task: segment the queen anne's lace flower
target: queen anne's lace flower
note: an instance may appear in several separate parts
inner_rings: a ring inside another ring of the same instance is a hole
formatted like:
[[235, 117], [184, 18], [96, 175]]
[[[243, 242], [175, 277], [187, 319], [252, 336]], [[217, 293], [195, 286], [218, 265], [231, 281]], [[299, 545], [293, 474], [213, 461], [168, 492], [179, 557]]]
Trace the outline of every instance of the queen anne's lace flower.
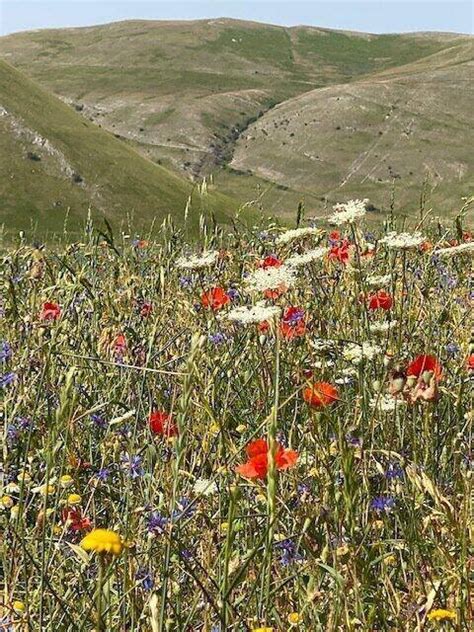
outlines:
[[360, 344], [352, 343], [347, 344], [343, 351], [343, 356], [345, 360], [357, 365], [366, 360], [372, 360], [382, 351], [380, 347], [366, 342]]
[[198, 495], [205, 496], [209, 496], [214, 494], [219, 490], [215, 481], [200, 478], [195, 481], [193, 488], [194, 493]]
[[325, 247], [320, 247], [308, 251], [301, 254], [296, 254], [286, 260], [285, 265], [292, 267], [298, 267], [302, 266], [307, 265], [326, 256], [329, 252], [329, 248]]
[[265, 269], [260, 268], [256, 270], [247, 277], [245, 281], [249, 290], [260, 291], [270, 290], [284, 287], [287, 289], [293, 287], [296, 281], [295, 271], [286, 265], [282, 265], [279, 267], [272, 267]]
[[407, 404], [404, 400], [395, 398], [389, 395], [380, 395], [375, 397], [370, 400], [370, 407], [383, 412], [392, 412], [403, 407]]
[[376, 288], [380, 288], [388, 286], [391, 282], [392, 276], [389, 274], [385, 275], [376, 275], [368, 276], [366, 280], [366, 285], [370, 287]]
[[290, 229], [278, 236], [275, 243], [278, 245], [286, 244], [300, 238], [309, 236], [314, 235], [321, 234], [321, 229], [314, 227], [301, 227], [303, 228]]
[[460, 254], [466, 254], [474, 252], [474, 241], [472, 241], [455, 246], [441, 249], [435, 250], [432, 254], [442, 257], [448, 258]]
[[405, 250], [417, 248], [426, 241], [425, 237], [421, 233], [417, 232], [412, 234], [408, 233], [396, 233], [395, 231], [391, 231], [383, 238], [378, 242], [385, 245], [389, 248]]
[[277, 318], [281, 314], [281, 309], [276, 306], [266, 306], [262, 301], [253, 306], [240, 306], [233, 309], [226, 314], [222, 314], [222, 318], [227, 320], [245, 325], [257, 324]]
[[377, 323], [370, 324], [369, 328], [371, 333], [376, 334], [382, 334], [387, 332], [393, 329], [397, 324], [396, 319], [391, 321], [385, 321]]
[[216, 263], [219, 257], [219, 251], [207, 251], [199, 255], [195, 255], [187, 257], [181, 257], [176, 261], [176, 266], [181, 269], [196, 270], [212, 266]]
[[341, 225], [355, 222], [366, 214], [366, 205], [368, 200], [351, 200], [344, 204], [338, 204], [333, 207], [335, 213], [328, 218], [328, 223], [336, 225]]

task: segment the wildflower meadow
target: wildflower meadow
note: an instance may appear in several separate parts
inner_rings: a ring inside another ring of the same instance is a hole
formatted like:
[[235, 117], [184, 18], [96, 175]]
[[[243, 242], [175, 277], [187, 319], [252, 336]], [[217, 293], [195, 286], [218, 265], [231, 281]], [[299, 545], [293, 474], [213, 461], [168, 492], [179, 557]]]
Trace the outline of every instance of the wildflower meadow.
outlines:
[[23, 235], [1, 246], [0, 391], [2, 399], [1, 530], [2, 589], [0, 631], [143, 632], [240, 632], [473, 630], [473, 419], [472, 262], [474, 239], [468, 223], [469, 200], [453, 222], [423, 215], [406, 225], [391, 214], [379, 225], [369, 220], [364, 200], [336, 204], [330, 218], [308, 221], [299, 214], [295, 227], [285, 228], [264, 217], [251, 229], [236, 220], [232, 228], [202, 222], [195, 240], [166, 220], [156, 236], [98, 230], [88, 222], [81, 237], [73, 243], [32, 244]]

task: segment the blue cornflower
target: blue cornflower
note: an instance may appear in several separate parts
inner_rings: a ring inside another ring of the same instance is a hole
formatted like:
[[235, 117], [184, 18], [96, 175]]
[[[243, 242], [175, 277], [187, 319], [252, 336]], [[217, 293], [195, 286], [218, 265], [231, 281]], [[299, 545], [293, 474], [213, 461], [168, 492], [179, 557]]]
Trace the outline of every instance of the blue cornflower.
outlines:
[[10, 344], [6, 341], [2, 341], [0, 345], [0, 362], [5, 362], [9, 360], [12, 356], [12, 350]]
[[235, 288], [229, 288], [226, 293], [229, 298], [233, 301], [239, 298], [239, 293], [237, 289]]
[[179, 279], [180, 286], [183, 288], [188, 288], [192, 286], [193, 282], [192, 277], [186, 276], [181, 276]]
[[14, 445], [17, 441], [20, 435], [20, 432], [18, 428], [12, 424], [9, 424], [7, 428], [7, 441], [10, 446]]
[[17, 374], [13, 372], [8, 372], [0, 377], [0, 386], [1, 388], [5, 388], [13, 383], [17, 378]]
[[283, 540], [276, 544], [276, 548], [280, 550], [280, 563], [285, 566], [287, 566], [293, 563], [304, 559], [304, 556], [298, 552], [297, 547], [293, 540], [288, 538]]
[[458, 354], [460, 350], [458, 346], [454, 343], [448, 343], [446, 346], [446, 351], [448, 355], [448, 356], [452, 357]]
[[387, 468], [386, 472], [385, 473], [385, 477], [390, 480], [396, 479], [400, 479], [404, 477], [404, 472], [402, 467], [397, 463], [390, 463]]
[[153, 590], [154, 585], [154, 580], [149, 570], [145, 568], [141, 567], [136, 572], [135, 576], [135, 580], [147, 591]]
[[91, 420], [96, 427], [102, 429], [102, 430], [106, 428], [108, 424], [106, 420], [100, 415], [96, 414], [91, 414]]
[[211, 343], [215, 345], [219, 345], [224, 343], [226, 340], [226, 335], [221, 332], [217, 332], [213, 334], [209, 334], [208, 338]]
[[110, 474], [110, 469], [108, 468], [102, 468], [97, 471], [96, 476], [97, 479], [103, 482], [105, 482], [108, 478]]
[[147, 528], [149, 532], [154, 534], [159, 535], [163, 534], [168, 523], [168, 519], [161, 514], [157, 511], [153, 511], [150, 515], [148, 519], [148, 523]]
[[172, 520], [177, 520], [182, 518], [191, 517], [195, 511], [195, 507], [191, 505], [191, 500], [187, 498], [183, 497], [178, 500], [178, 508], [172, 512]]
[[143, 476], [144, 472], [142, 465], [143, 460], [141, 456], [137, 455], [129, 455], [128, 453], [124, 453], [121, 457], [122, 470], [130, 477], [133, 479]]
[[395, 498], [388, 496], [379, 496], [372, 499], [370, 507], [378, 513], [383, 513], [383, 512], [387, 513], [394, 509], [395, 505]]

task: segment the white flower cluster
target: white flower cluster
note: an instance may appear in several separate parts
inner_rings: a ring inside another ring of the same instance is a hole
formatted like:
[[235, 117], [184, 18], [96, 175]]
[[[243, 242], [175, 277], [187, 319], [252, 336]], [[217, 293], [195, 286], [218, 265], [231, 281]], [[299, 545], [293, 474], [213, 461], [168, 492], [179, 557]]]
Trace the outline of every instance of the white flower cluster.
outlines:
[[386, 333], [394, 328], [397, 324], [396, 319], [391, 321], [386, 321], [375, 323], [369, 325], [370, 332], [374, 334], [382, 334]]
[[395, 398], [389, 395], [380, 395], [375, 397], [370, 400], [370, 407], [383, 412], [392, 412], [403, 407], [407, 404], [404, 400]]
[[286, 244], [303, 237], [320, 234], [322, 233], [321, 229], [314, 227], [301, 227], [303, 228], [292, 229], [288, 230], [280, 235], [275, 242], [278, 245]]
[[391, 231], [383, 238], [378, 242], [386, 245], [389, 248], [405, 250], [418, 248], [426, 239], [419, 231], [412, 234], [408, 233], [396, 233], [395, 231]]
[[382, 351], [380, 347], [366, 342], [360, 344], [354, 343], [348, 343], [347, 345], [343, 350], [342, 354], [345, 360], [350, 362], [355, 365], [358, 365], [364, 361], [369, 360], [373, 360]]
[[207, 251], [199, 255], [194, 255], [187, 257], [181, 257], [176, 261], [176, 266], [181, 269], [196, 270], [212, 266], [216, 263], [219, 257], [219, 251]]
[[451, 257], [460, 254], [464, 254], [474, 252], [474, 241], [469, 242], [465, 243], [455, 246], [436, 250], [431, 254], [437, 255], [441, 257]]
[[301, 254], [296, 254], [286, 260], [285, 265], [296, 268], [298, 267], [307, 265], [317, 260], [324, 258], [329, 252], [329, 248], [325, 247], [320, 247], [307, 251]]
[[392, 278], [390, 274], [385, 275], [374, 275], [366, 277], [366, 282], [367, 286], [375, 288], [382, 288], [388, 286], [390, 283]]
[[286, 265], [282, 265], [279, 267], [271, 267], [266, 269], [260, 268], [251, 273], [244, 281], [250, 290], [261, 291], [283, 288], [287, 289], [293, 287], [296, 281], [295, 271]]
[[257, 324], [265, 321], [269, 321], [280, 316], [281, 308], [274, 306], [266, 306], [262, 301], [253, 306], [240, 306], [233, 309], [226, 314], [224, 314], [220, 317], [226, 320], [239, 323], [243, 325], [248, 325]]
[[310, 345], [317, 354], [323, 354], [326, 352], [336, 350], [338, 345], [338, 341], [336, 340], [320, 338], [310, 338], [308, 341]]
[[351, 200], [346, 203], [333, 206], [335, 213], [328, 218], [328, 223], [336, 225], [341, 225], [355, 222], [366, 214], [366, 205], [369, 200]]
[[218, 491], [218, 487], [215, 481], [199, 478], [194, 482], [193, 490], [195, 494], [205, 496], [209, 496], [214, 494]]

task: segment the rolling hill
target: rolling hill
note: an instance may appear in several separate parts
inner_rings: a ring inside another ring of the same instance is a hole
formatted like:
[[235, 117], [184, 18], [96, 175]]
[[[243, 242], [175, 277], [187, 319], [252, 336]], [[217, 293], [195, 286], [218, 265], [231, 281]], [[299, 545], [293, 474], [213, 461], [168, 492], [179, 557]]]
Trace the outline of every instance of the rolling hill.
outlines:
[[249, 173], [311, 198], [323, 198], [331, 202], [354, 197], [367, 197], [380, 206], [388, 207], [393, 188], [399, 210], [410, 210], [415, 207], [425, 186], [429, 201], [438, 215], [456, 211], [456, 200], [474, 193], [472, 106], [474, 98], [473, 70], [474, 66], [474, 42], [459, 44], [415, 63], [375, 74], [353, 82], [314, 90], [289, 100], [267, 113], [249, 128], [237, 142], [231, 167], [245, 173]]
[[[410, 212], [417, 206], [425, 179], [441, 212], [448, 206], [455, 209], [460, 197], [472, 190], [471, 132], [468, 123], [471, 99], [469, 79], [472, 74], [472, 37], [449, 34], [372, 35], [306, 27], [288, 28], [222, 18], [189, 22], [130, 21], [84, 28], [46, 30], [20, 33], [0, 38], [0, 56], [64, 102], [76, 119], [81, 115], [89, 131], [105, 134], [137, 161], [140, 153], [149, 166], [164, 166], [191, 181], [212, 174], [215, 185], [208, 187], [212, 194], [223, 192], [241, 202], [262, 197], [265, 208], [286, 217], [303, 196], [309, 208], [322, 212], [327, 200], [369, 196], [377, 206], [385, 208], [393, 185], [403, 211]], [[162, 182], [173, 176], [169, 170], [160, 172]], [[177, 191], [190, 186], [181, 179]]]
[[99, 217], [105, 216], [111, 224], [116, 226], [127, 219], [135, 229], [150, 225], [152, 218], [159, 221], [171, 213], [178, 223], [182, 221], [188, 199], [191, 195], [190, 228], [198, 223], [200, 210], [212, 210], [220, 220], [226, 222], [228, 218], [224, 211], [235, 212], [236, 204], [225, 196], [212, 193], [202, 197], [190, 182], [147, 159], [105, 130], [86, 120], [56, 97], [48, 93], [7, 63], [0, 61], [0, 153], [3, 158], [0, 164], [0, 182], [1, 220], [8, 229], [26, 229], [36, 226], [39, 234], [61, 231], [67, 214], [70, 228], [77, 228], [86, 219], [88, 207]]

